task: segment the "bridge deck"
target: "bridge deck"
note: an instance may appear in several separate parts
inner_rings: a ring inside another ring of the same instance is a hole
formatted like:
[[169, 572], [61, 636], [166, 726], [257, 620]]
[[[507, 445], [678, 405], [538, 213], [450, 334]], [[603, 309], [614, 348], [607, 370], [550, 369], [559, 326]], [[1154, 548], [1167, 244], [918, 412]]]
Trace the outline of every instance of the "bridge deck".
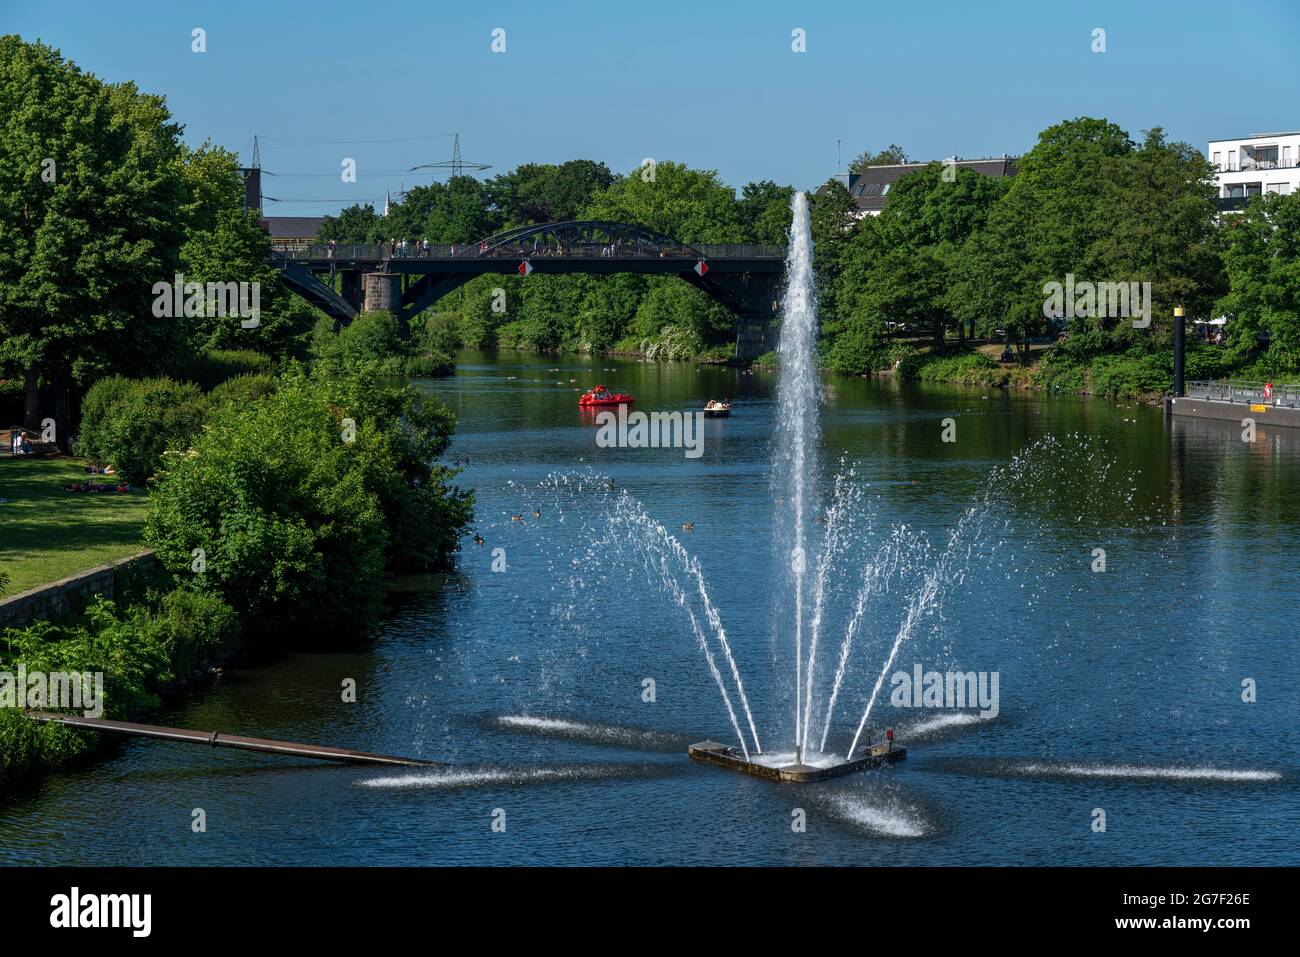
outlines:
[[404, 254], [385, 245], [325, 244], [277, 244], [272, 250], [278, 258], [315, 270], [348, 269], [410, 273], [487, 272], [513, 271], [526, 258], [534, 269], [545, 272], [681, 272], [703, 258], [711, 269], [727, 272], [780, 272], [784, 269], [785, 251], [784, 247], [737, 244], [713, 244], [653, 249], [621, 248], [593, 245], [542, 248], [497, 246], [482, 252], [475, 247], [431, 246], [427, 251], [411, 248]]

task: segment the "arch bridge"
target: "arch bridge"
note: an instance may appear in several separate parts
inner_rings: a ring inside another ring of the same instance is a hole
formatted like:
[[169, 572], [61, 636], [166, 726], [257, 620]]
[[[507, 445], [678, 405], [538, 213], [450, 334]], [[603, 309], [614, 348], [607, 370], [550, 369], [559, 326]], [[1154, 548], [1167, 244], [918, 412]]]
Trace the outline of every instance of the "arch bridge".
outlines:
[[785, 256], [785, 247], [741, 244], [686, 244], [643, 227], [615, 222], [588, 220], [522, 226], [467, 245], [375, 244], [304, 243], [276, 244], [271, 255], [287, 284], [342, 325], [366, 310], [392, 310], [405, 334], [414, 316], [474, 277], [485, 274], [611, 274], [675, 275], [708, 294], [736, 315], [736, 358], [747, 361], [773, 348], [771, 329], [778, 307]]

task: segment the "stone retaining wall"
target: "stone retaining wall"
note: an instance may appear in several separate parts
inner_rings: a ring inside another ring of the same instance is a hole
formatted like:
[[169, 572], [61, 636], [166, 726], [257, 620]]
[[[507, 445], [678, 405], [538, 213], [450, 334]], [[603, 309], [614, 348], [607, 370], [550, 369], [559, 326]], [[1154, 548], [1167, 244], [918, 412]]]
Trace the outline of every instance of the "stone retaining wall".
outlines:
[[124, 574], [152, 571], [155, 563], [154, 552], [149, 550], [80, 573], [60, 581], [34, 588], [11, 597], [0, 599], [0, 628], [24, 626], [35, 620], [46, 619], [81, 611], [95, 595], [113, 598], [119, 581]]

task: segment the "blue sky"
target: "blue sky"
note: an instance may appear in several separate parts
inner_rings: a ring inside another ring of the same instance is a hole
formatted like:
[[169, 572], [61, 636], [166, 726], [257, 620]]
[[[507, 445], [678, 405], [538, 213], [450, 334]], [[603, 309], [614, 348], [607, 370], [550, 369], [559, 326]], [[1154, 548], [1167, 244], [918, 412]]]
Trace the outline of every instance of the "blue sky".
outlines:
[[[464, 158], [492, 164], [487, 176], [523, 163], [593, 158], [625, 172], [649, 156], [717, 170], [733, 186], [763, 178], [811, 189], [836, 171], [837, 137], [845, 164], [864, 149], [900, 143], [914, 159], [1023, 153], [1045, 126], [1078, 115], [1105, 116], [1136, 136], [1155, 124], [1204, 151], [1207, 139], [1300, 127], [1300, 3], [1290, 0], [1073, 2], [1069, 0], [1018, 2], [772, 2], [495, 0], [491, 2], [205, 2], [0, 0], [0, 31], [43, 40], [106, 80], [133, 80], [145, 90], [162, 93], [193, 144], [209, 138], [250, 158], [253, 134], [261, 135], [263, 168], [286, 175], [265, 179], [266, 195], [312, 202], [267, 205], [272, 214], [318, 214], [431, 179], [408, 168], [450, 157], [450, 138], [411, 139], [460, 132]], [[343, 156], [357, 160], [358, 183], [345, 185], [338, 177]], [[191, 52], [191, 29], [206, 29], [207, 53]], [[791, 52], [791, 30], [806, 30], [807, 53]], [[505, 29], [506, 53], [492, 53], [492, 29]], [[1092, 53], [1092, 30], [1106, 30], [1106, 53]]]

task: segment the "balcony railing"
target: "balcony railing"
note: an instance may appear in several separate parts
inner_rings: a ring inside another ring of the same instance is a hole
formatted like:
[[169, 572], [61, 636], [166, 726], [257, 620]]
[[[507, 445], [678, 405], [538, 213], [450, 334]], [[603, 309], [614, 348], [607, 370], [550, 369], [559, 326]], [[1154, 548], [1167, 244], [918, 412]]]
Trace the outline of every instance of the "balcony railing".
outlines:
[[1300, 168], [1300, 158], [1295, 161], [1257, 161], [1253, 160], [1242, 162], [1237, 166], [1222, 162], [1218, 164], [1218, 172], [1253, 172], [1263, 170], [1293, 169]]

